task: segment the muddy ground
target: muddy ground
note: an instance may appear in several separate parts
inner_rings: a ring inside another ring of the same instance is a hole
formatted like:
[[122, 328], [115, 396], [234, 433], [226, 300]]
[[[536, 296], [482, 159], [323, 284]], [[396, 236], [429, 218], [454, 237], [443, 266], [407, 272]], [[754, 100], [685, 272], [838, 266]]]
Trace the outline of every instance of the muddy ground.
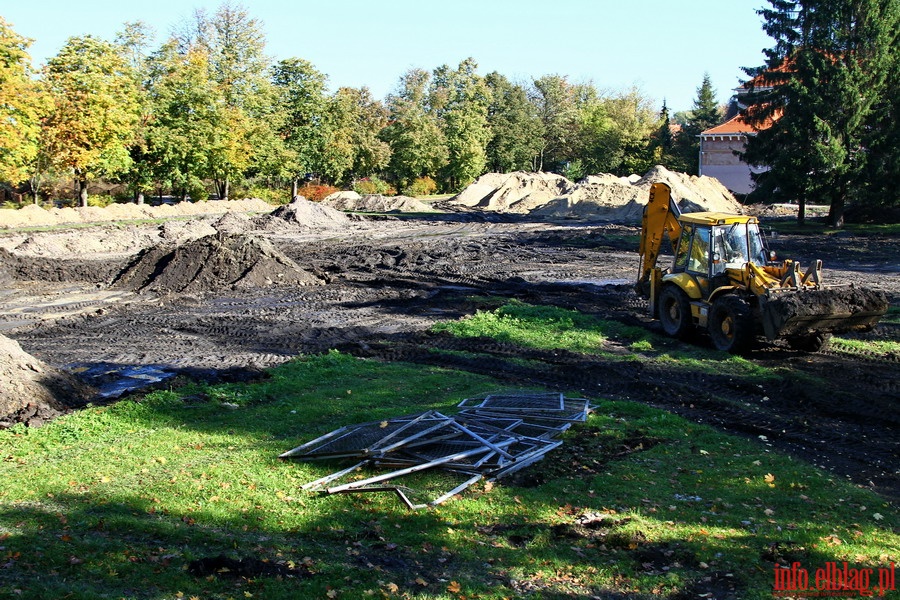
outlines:
[[[613, 360], [567, 352], [527, 349], [486, 339], [459, 340], [427, 331], [434, 322], [473, 313], [478, 297], [515, 298], [526, 302], [564, 307], [662, 331], [645, 317], [646, 305], [630, 288], [637, 271], [637, 227], [608, 224], [563, 223], [553, 225], [515, 216], [480, 213], [453, 213], [350, 221], [319, 230], [248, 219], [220, 226], [220, 246], [230, 245], [235, 234], [262, 241], [253, 254], [285, 266], [291, 284], [259, 278], [260, 267], [246, 269], [256, 277], [242, 281], [227, 257], [203, 258], [220, 270], [189, 286], [182, 270], [175, 289], [162, 278], [179, 258], [153, 247], [158, 224], [129, 228], [131, 244], [122, 242], [123, 228], [102, 227], [78, 230], [79, 240], [118, 238], [119, 243], [84, 256], [52, 249], [65, 233], [28, 234], [8, 232], [0, 240], [0, 333], [19, 342], [24, 350], [50, 364], [77, 372], [112, 398], [126, 388], [180, 373], [225, 380], [242, 378], [301, 354], [338, 350], [374, 359], [410, 361], [482, 373], [514, 388], [534, 384], [587, 395], [640, 401], [731, 432], [756, 438], [897, 501], [900, 497], [899, 358], [830, 352], [812, 355], [765, 343], [751, 353], [748, 360], [782, 374], [770, 380], [684, 371], [676, 373], [656, 362], [639, 359]], [[824, 259], [828, 281], [867, 285], [886, 291], [894, 307], [900, 303], [900, 238], [863, 237], [842, 234], [828, 241], [800, 234], [769, 239], [782, 258]], [[900, 341], [900, 327], [882, 323], [866, 338]], [[603, 350], [626, 356], [634, 351], [612, 339]], [[152, 254], [159, 268], [149, 269], [138, 261]]]

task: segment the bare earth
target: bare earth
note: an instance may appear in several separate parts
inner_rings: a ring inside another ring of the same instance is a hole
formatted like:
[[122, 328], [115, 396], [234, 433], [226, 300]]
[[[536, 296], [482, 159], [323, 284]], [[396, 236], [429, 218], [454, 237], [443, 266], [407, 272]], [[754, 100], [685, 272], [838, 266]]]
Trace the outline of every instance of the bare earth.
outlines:
[[[303, 214], [255, 217], [235, 214], [167, 225], [107, 226], [39, 233], [9, 232], [0, 237], [0, 334], [17, 341], [25, 351], [51, 365], [83, 373], [90, 383], [115, 396], [116, 385], [130, 378], [126, 367], [141, 367], [131, 382], [178, 373], [226, 379], [282, 363], [297, 355], [336, 349], [363, 357], [441, 365], [491, 375], [508, 386], [541, 385], [562, 390], [579, 390], [590, 398], [621, 398], [644, 402], [735, 433], [751, 436], [874, 490], [891, 500], [900, 498], [898, 398], [900, 394], [900, 356], [880, 357], [832, 353], [804, 354], [779, 345], [762, 345], [748, 357], [753, 363], [788, 374], [771, 380], [697, 373], [678, 374], [639, 357], [616, 361], [566, 352], [533, 350], [485, 339], [462, 340], [428, 332], [432, 323], [474, 313], [473, 297], [515, 298], [529, 303], [555, 305], [660, 331], [646, 316], [646, 305], [630, 288], [637, 271], [636, 226], [578, 222], [546, 223], [527, 215], [463, 212], [418, 216], [367, 218], [337, 217], [325, 227], [306, 227]], [[829, 281], [860, 284], [886, 291], [894, 307], [900, 303], [900, 239], [893, 237], [840, 237], [827, 240], [789, 235], [769, 240], [783, 257], [824, 260]], [[900, 341], [900, 327], [882, 323], [867, 338]], [[612, 339], [603, 349], [623, 356], [634, 351]], [[468, 359], [466, 352], [491, 356]], [[464, 351], [435, 353], [430, 348]]]

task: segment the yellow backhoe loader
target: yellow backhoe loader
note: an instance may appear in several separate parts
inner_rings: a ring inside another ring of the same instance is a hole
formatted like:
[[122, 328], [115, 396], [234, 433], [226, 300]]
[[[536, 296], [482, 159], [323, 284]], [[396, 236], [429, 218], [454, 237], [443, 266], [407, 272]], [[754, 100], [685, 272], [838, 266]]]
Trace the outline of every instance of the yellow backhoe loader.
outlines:
[[[643, 213], [639, 253], [641, 258], [636, 289], [648, 298], [652, 317], [659, 319], [667, 335], [685, 339], [698, 329], [707, 330], [716, 349], [734, 353], [746, 351], [759, 333], [769, 340], [785, 339], [791, 348], [812, 352], [822, 350], [832, 333], [871, 329], [887, 311], [889, 301], [883, 292], [854, 286], [823, 286], [821, 259], [802, 272], [799, 262], [789, 260], [777, 261], [767, 248], [756, 217], [714, 212], [682, 213], [673, 199], [668, 184], [656, 183], [651, 186], [649, 201]], [[669, 237], [674, 253], [674, 261], [668, 269], [656, 266], [664, 237]]]

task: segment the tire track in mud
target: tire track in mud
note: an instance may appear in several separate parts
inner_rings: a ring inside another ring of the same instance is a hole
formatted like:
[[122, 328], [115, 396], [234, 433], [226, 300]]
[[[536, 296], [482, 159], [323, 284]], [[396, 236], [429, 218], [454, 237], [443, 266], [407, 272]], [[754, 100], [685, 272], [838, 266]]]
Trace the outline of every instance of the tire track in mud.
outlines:
[[[319, 353], [334, 349], [381, 360], [400, 360], [480, 373], [513, 387], [531, 384], [566, 390], [582, 390], [586, 396], [643, 402], [728, 431], [753, 437], [766, 436], [767, 443], [870, 487], [893, 499], [900, 499], [896, 455], [900, 439], [896, 401], [900, 380], [895, 359], [837, 350], [809, 356], [778, 346], [767, 346], [751, 353], [750, 362], [778, 373], [772, 378], [701, 373], [628, 357], [634, 350], [609, 343], [609, 357], [560, 351], [534, 350], [486, 339], [464, 340], [425, 332], [439, 319], [454, 319], [483, 307], [472, 296], [506, 298], [561, 307], [659, 331], [646, 317], [646, 303], [626, 285], [599, 285], [595, 283], [634, 278], [638, 256], [627, 247], [635, 229], [533, 224], [431, 222], [427, 226], [387, 220], [383, 227], [327, 240], [296, 239], [281, 231], [268, 237], [284, 254], [328, 283], [319, 287], [277, 287], [152, 297], [126, 305], [112, 305], [63, 318], [20, 325], [13, 335], [26, 350], [54, 365], [102, 361], [141, 365], [162, 364], [184, 369], [218, 369], [274, 366], [302, 353]], [[876, 329], [868, 339], [898, 340], [900, 327]], [[900, 287], [892, 288], [896, 303]]]

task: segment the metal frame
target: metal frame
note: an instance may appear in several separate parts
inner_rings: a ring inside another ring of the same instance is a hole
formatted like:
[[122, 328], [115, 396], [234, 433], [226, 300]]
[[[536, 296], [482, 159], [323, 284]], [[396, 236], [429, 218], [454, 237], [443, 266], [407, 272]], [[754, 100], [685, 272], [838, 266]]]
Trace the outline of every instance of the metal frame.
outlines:
[[[358, 458], [358, 463], [302, 485], [301, 489], [329, 494], [346, 493], [394, 492], [410, 510], [438, 505], [482, 479], [495, 480], [533, 464], [563, 443], [558, 437], [575, 423], [585, 421], [593, 408], [586, 399], [566, 398], [563, 394], [522, 392], [497, 394], [463, 400], [457, 405], [463, 409], [451, 417], [433, 410], [416, 414], [342, 427], [281, 454], [282, 459], [317, 460], [327, 458]], [[432, 468], [468, 476], [465, 481], [424, 504], [413, 503], [406, 491], [416, 491], [411, 487], [385, 484]], [[329, 485], [365, 468], [388, 469], [383, 473], [335, 485]]]

